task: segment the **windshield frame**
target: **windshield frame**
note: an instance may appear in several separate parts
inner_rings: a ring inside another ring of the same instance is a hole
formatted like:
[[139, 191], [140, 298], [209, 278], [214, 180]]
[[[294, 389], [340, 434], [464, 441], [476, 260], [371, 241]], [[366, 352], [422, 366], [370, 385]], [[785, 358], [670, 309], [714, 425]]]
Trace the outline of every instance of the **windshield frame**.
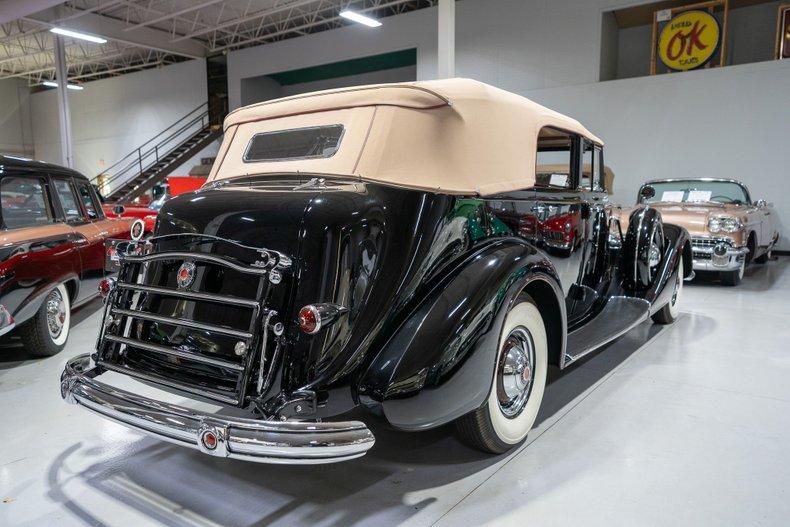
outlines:
[[[637, 197], [637, 203], [640, 204], [644, 203], [642, 196], [642, 190], [645, 186], [663, 183], [690, 182], [708, 182], [731, 183], [738, 185], [744, 192], [747, 200], [742, 205], [750, 206], [753, 204], [750, 192], [747, 186], [740, 181], [732, 179], [722, 178], [668, 178], [666, 179], [657, 179], [648, 181], [641, 185]], [[656, 201], [655, 204], [662, 201]], [[720, 202], [711, 202], [715, 204]], [[691, 203], [689, 202], [680, 202], [683, 203]]]

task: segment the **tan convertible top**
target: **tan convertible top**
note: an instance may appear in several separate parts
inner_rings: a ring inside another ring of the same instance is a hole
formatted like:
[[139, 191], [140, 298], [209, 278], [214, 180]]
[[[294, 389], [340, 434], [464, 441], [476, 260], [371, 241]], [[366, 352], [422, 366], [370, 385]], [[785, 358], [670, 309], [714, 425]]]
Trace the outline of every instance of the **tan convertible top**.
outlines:
[[[208, 181], [247, 175], [298, 173], [351, 177], [413, 188], [454, 194], [489, 195], [528, 187], [534, 184], [537, 135], [544, 126], [579, 134], [597, 143], [603, 143], [577, 121], [512, 93], [470, 79], [449, 79], [436, 81], [373, 85], [316, 92], [264, 102], [234, 110], [225, 120], [225, 136]], [[245, 162], [244, 155], [253, 136], [261, 133], [336, 124], [343, 124], [344, 130], [338, 151], [329, 157], [253, 162]]]

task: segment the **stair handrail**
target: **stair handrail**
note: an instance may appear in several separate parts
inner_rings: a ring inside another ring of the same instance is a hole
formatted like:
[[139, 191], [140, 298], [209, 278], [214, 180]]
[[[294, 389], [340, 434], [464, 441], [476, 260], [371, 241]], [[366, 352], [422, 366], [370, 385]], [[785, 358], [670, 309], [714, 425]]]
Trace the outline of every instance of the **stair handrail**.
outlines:
[[[206, 101], [130, 152], [107, 169], [98, 174], [90, 180], [97, 184], [100, 177], [104, 177], [102, 187], [111, 191], [104, 193], [109, 194], [121, 186], [121, 185], [113, 189], [111, 184], [127, 174], [133, 167], [135, 177], [157, 163], [162, 158], [168, 155], [180, 146], [180, 142], [171, 148], [164, 149], [165, 145], [198, 123], [200, 123], [199, 128], [195, 129], [195, 133], [208, 126], [208, 101]], [[148, 159], [153, 155], [153, 161], [148, 164]], [[116, 168], [125, 165], [120, 169]]]

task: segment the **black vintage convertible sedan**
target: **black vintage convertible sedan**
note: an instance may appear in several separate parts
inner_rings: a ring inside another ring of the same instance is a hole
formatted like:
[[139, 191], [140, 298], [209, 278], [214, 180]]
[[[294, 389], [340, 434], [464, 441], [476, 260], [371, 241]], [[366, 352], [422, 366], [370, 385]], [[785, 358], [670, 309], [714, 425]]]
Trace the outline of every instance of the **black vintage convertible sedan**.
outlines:
[[[578, 122], [520, 97], [475, 81], [458, 79], [333, 90], [286, 98], [238, 109], [226, 118], [224, 141], [206, 187], [166, 203], [153, 238], [118, 246], [122, 266], [117, 281], [107, 284], [106, 308], [96, 350], [68, 361], [60, 386], [65, 399], [143, 432], [217, 456], [276, 463], [323, 463], [361, 457], [375, 442], [366, 424], [343, 416], [359, 406], [401, 430], [424, 430], [454, 421], [462, 439], [483, 450], [500, 454], [525, 440], [542, 402], [548, 365], [565, 367], [649, 318], [663, 324], [675, 321], [684, 277], [691, 275], [690, 243], [685, 229], [662, 223], [660, 214], [649, 206], [634, 210], [623, 233], [603, 186], [603, 143]], [[108, 370], [193, 398], [212, 401], [234, 410], [212, 414], [169, 404], [100, 381]], [[559, 250], [522, 234], [524, 227], [562, 217], [577, 218], [579, 241]], [[536, 166], [558, 166], [557, 170], [536, 174]]]

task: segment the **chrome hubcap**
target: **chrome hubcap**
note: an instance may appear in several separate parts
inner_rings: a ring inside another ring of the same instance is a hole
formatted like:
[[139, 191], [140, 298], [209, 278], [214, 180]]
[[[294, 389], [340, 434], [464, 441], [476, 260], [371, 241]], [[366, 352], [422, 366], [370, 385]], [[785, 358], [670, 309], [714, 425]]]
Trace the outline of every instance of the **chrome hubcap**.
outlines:
[[59, 290], [55, 289], [49, 294], [45, 302], [46, 306], [47, 320], [48, 328], [51, 338], [56, 339], [60, 336], [63, 330], [66, 318], [66, 308], [64, 300]]
[[529, 397], [534, 380], [535, 351], [530, 334], [525, 328], [520, 327], [511, 331], [505, 341], [499, 357], [497, 372], [497, 395], [501, 411], [508, 418], [516, 417], [523, 409]]

